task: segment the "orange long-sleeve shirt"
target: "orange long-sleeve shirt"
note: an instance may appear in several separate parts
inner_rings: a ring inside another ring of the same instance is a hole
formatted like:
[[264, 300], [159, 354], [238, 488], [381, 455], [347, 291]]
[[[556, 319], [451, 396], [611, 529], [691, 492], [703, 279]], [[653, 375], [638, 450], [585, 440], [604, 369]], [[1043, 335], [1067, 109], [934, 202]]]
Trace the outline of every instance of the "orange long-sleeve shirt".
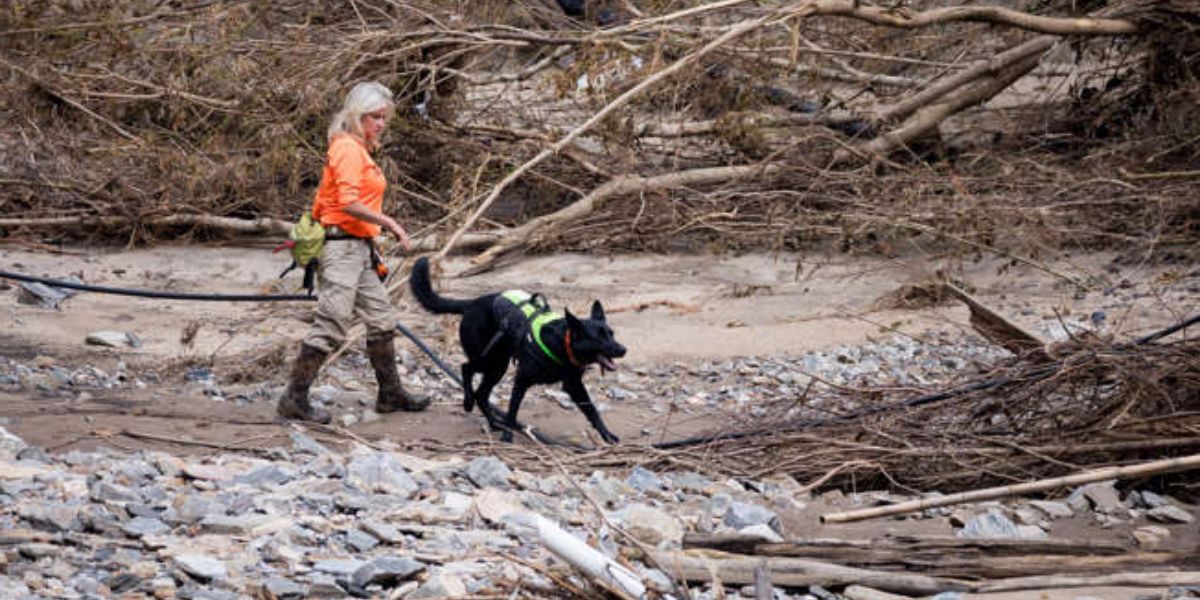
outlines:
[[374, 237], [380, 234], [380, 226], [360, 220], [343, 212], [343, 208], [357, 202], [377, 212], [381, 212], [383, 197], [387, 185], [384, 176], [361, 141], [355, 136], [345, 133], [336, 135], [330, 144], [320, 184], [317, 190], [312, 210], [314, 218], [326, 226], [337, 226], [350, 235], [358, 237]]

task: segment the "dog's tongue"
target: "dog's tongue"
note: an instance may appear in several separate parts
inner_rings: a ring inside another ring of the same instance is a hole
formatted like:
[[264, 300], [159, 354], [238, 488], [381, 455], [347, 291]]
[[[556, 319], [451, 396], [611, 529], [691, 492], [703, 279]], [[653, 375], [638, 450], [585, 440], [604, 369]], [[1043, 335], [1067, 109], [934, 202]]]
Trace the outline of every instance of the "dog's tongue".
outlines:
[[618, 367], [614, 361], [609, 358], [605, 356], [600, 355], [597, 360], [602, 370], [612, 371], [616, 371]]

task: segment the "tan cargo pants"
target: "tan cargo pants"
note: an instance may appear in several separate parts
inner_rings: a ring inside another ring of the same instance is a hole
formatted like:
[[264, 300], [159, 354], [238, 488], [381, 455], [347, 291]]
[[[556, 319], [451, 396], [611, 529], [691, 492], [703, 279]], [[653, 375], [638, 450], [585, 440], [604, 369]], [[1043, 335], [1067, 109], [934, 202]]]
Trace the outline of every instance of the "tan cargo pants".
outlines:
[[339, 239], [326, 241], [321, 255], [317, 281], [318, 305], [314, 322], [303, 343], [328, 353], [337, 349], [345, 339], [355, 316], [366, 325], [368, 337], [384, 332], [391, 333], [397, 321], [396, 315], [385, 288], [371, 266], [369, 245], [363, 240]]

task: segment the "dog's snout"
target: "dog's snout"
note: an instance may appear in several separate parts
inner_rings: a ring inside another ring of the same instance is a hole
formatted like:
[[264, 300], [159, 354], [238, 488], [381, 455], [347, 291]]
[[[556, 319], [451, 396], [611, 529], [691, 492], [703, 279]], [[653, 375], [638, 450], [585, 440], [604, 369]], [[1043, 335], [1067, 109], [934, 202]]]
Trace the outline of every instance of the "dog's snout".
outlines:
[[618, 358], [625, 356], [626, 352], [626, 348], [622, 345], [618, 343], [614, 343], [612, 350], [612, 356]]

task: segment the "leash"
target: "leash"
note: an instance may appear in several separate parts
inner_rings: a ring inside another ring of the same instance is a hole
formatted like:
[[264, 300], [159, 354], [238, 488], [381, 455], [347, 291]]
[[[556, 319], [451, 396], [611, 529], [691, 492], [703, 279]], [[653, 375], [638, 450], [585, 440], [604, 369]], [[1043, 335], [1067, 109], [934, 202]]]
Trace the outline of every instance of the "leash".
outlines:
[[[242, 301], [255, 302], [316, 301], [318, 296], [306, 294], [222, 294], [171, 292], [84, 284], [44, 277], [39, 277], [0, 269], [0, 279], [7, 279], [32, 283], [38, 283], [53, 287], [106, 294], [173, 300], [202, 301]], [[401, 322], [397, 322], [394, 328], [410, 340], [436, 364], [447, 376], [461, 387], [465, 386], [459, 374], [442, 360], [440, 356], [410, 329]], [[543, 444], [586, 449], [581, 446], [552, 438], [530, 427], [513, 433], [526, 433]], [[511, 430], [499, 422], [500, 429]]]

